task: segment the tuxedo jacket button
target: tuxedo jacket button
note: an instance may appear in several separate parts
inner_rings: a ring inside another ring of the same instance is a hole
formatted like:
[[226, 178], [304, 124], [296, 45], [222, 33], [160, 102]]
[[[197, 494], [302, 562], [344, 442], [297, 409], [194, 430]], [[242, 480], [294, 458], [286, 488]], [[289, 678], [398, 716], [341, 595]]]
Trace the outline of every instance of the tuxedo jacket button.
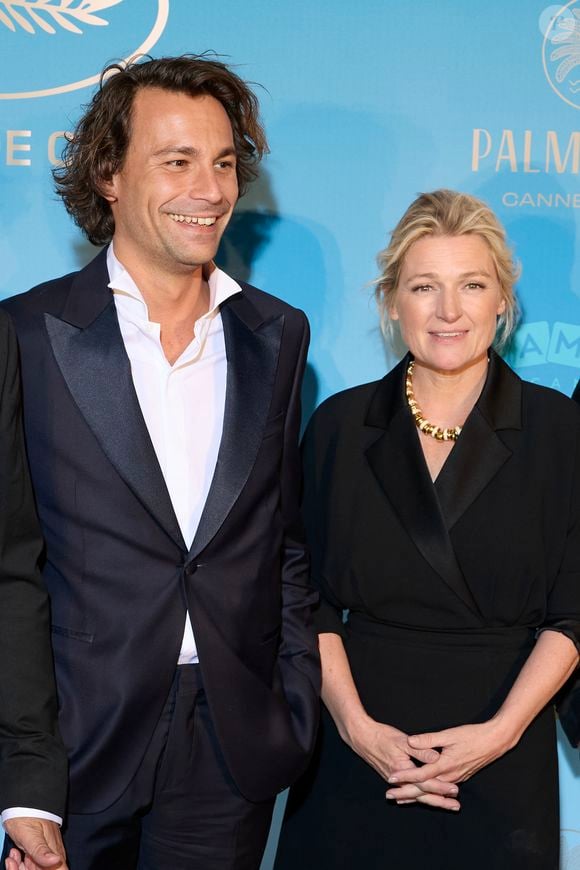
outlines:
[[198, 565], [194, 563], [190, 563], [184, 566], [184, 572], [186, 576], [192, 576], [197, 571]]

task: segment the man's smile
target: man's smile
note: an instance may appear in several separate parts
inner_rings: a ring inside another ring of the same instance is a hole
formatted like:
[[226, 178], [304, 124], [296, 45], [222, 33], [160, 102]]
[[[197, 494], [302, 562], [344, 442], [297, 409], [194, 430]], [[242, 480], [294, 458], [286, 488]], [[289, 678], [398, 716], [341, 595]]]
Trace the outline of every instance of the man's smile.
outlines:
[[206, 217], [189, 215], [178, 213], [169, 213], [168, 216], [175, 222], [184, 222], [190, 224], [197, 224], [201, 226], [210, 226], [216, 223], [217, 218], [216, 216]]

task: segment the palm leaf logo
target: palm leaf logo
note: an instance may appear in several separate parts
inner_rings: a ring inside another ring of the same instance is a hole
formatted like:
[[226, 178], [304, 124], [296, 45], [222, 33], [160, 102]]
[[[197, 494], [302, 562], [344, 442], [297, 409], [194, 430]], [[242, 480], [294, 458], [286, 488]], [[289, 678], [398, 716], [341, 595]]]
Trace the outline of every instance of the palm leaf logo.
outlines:
[[550, 54], [550, 61], [560, 61], [556, 70], [555, 76], [558, 83], [562, 83], [573, 69], [580, 65], [580, 9], [572, 9], [573, 18], [563, 17], [558, 20], [559, 31], [551, 39], [552, 44], [560, 46]]
[[60, 28], [76, 34], [83, 34], [80, 25], [105, 26], [110, 22], [96, 14], [108, 8], [123, 2], [123, 0], [0, 0], [0, 22], [13, 32], [19, 28], [30, 34], [36, 33], [35, 25], [46, 33], [53, 35]]

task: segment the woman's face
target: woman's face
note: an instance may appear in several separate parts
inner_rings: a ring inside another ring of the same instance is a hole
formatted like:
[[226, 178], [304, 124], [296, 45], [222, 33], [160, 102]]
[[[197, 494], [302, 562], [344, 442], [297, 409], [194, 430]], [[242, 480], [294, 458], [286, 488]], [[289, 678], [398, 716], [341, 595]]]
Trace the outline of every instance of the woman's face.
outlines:
[[418, 363], [439, 371], [448, 372], [464, 369], [484, 358], [494, 338], [497, 318], [505, 308], [495, 267], [488, 245], [481, 236], [474, 234], [457, 236], [424, 236], [411, 245], [403, 261], [399, 283], [389, 315], [393, 320], [398, 320], [403, 339]]

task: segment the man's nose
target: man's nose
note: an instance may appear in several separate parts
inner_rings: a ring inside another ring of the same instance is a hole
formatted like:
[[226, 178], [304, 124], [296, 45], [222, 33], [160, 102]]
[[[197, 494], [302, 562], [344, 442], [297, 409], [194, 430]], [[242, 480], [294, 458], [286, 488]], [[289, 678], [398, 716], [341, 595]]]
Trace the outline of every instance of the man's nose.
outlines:
[[203, 200], [213, 204], [217, 204], [221, 202], [223, 198], [222, 190], [213, 164], [211, 167], [198, 167], [198, 168], [191, 180], [189, 193], [192, 199]]

